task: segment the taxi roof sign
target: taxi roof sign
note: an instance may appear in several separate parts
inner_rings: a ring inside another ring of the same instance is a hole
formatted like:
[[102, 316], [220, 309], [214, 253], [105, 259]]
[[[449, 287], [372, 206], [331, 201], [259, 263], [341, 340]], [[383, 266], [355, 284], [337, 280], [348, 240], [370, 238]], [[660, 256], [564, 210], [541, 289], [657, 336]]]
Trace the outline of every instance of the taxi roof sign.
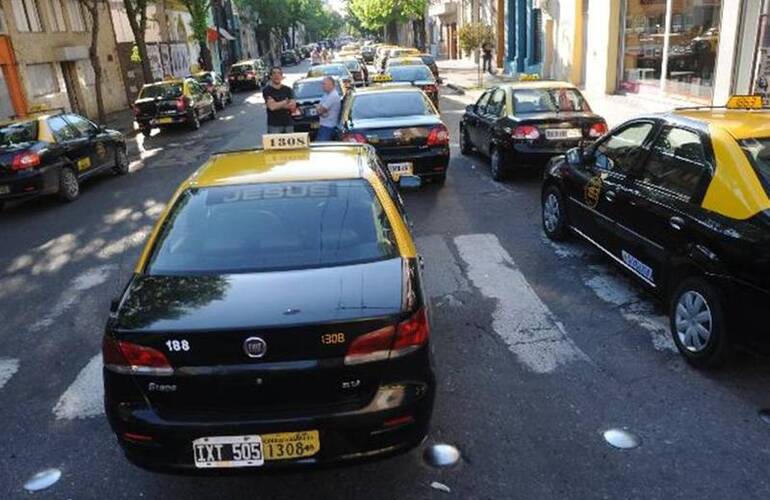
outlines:
[[384, 82], [388, 82], [392, 81], [392, 76], [388, 74], [377, 74], [372, 77], [372, 82], [379, 83]]
[[307, 149], [310, 145], [309, 133], [305, 132], [301, 133], [275, 134], [263, 134], [263, 150], [286, 150]]
[[539, 81], [540, 79], [540, 75], [536, 73], [531, 73], [533, 74], [521, 74], [519, 77], [519, 81]]
[[729, 98], [726, 107], [728, 109], [763, 109], [763, 100], [761, 95], [734, 95]]

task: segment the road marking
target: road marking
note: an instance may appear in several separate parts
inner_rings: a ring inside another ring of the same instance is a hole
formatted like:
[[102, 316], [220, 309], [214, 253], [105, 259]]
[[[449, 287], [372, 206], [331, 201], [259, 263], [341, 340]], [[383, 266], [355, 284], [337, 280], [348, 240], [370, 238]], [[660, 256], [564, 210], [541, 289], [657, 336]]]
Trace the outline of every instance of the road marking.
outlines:
[[0, 388], [1, 390], [4, 386], [18, 370], [19, 366], [19, 359], [4, 358], [0, 358]]
[[531, 287], [512, 258], [493, 234], [458, 235], [454, 240], [460, 254], [467, 266], [467, 276], [483, 295], [498, 300], [493, 315], [493, 328], [525, 367], [537, 373], [551, 373], [561, 366], [574, 361], [587, 361], [588, 357], [572, 342], [561, 325]]
[[57, 419], [76, 419], [97, 416], [103, 414], [103, 399], [104, 395], [102, 379], [102, 355], [97, 353], [79, 373], [74, 381], [62, 395], [53, 410]]

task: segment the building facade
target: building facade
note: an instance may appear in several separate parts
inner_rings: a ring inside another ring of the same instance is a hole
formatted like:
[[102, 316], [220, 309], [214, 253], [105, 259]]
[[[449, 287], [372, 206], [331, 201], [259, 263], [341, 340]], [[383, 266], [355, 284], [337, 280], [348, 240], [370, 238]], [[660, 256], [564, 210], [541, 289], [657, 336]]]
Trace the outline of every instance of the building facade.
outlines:
[[439, 0], [430, 4], [426, 18], [426, 29], [428, 36], [428, 45], [432, 53], [438, 57], [449, 59], [474, 59], [476, 54], [463, 53], [459, 41], [459, 30], [466, 23], [481, 23], [491, 26], [495, 32], [494, 57], [497, 66], [501, 68], [505, 66], [508, 51], [509, 35], [509, 8], [513, 0], [472, 0], [467, 2], [459, 0]]
[[[16, 116], [23, 116], [34, 111], [50, 109], [65, 109], [95, 118], [97, 111], [94, 88], [95, 76], [88, 55], [91, 35], [90, 30], [91, 18], [76, 0], [0, 0], [0, 65], [2, 69], [0, 83], [0, 119]], [[103, 95], [106, 113], [126, 108], [126, 100], [108, 8], [105, 4], [99, 11], [99, 33], [98, 48], [102, 66]]]

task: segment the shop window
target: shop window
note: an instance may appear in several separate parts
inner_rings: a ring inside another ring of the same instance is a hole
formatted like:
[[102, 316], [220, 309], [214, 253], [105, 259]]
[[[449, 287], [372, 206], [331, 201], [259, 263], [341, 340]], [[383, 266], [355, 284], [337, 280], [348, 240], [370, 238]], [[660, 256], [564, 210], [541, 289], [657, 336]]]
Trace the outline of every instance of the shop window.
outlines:
[[61, 32], [66, 31], [66, 27], [61, 0], [42, 0], [45, 6], [48, 19], [48, 23], [50, 31], [55, 32]]
[[43, 63], [41, 64], [30, 64], [26, 66], [26, 77], [28, 84], [28, 88], [32, 96], [37, 97], [43, 96], [59, 92], [59, 80], [53, 65], [49, 63]]
[[37, 4], [35, 0], [12, 0], [11, 3], [17, 30], [21, 32], [41, 32], [42, 30]]

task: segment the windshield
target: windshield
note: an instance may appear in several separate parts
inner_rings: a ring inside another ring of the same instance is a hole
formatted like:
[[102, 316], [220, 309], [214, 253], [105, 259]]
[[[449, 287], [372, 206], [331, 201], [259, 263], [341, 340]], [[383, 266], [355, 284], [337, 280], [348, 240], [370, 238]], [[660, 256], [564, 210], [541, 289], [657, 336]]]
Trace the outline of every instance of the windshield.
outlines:
[[356, 60], [350, 59], [352, 60], [347, 60], [342, 63], [351, 71], [356, 71], [360, 70], [360, 65], [357, 60]]
[[167, 217], [152, 253], [147, 271], [150, 275], [221, 274], [337, 266], [393, 258], [398, 254], [387, 217], [372, 188], [364, 179], [256, 184], [190, 189], [183, 193]]
[[424, 66], [397, 66], [389, 68], [388, 72], [394, 81], [399, 82], [410, 82], [424, 80], [432, 80], [433, 76], [431, 70]]
[[435, 114], [422, 92], [404, 92], [382, 93], [378, 92], [373, 94], [362, 94], [357, 96], [352, 104], [351, 119], [389, 118], [404, 116], [427, 115]]
[[235, 65], [230, 68], [230, 74], [234, 74], [236, 75], [245, 73], [249, 71], [253, 71], [254, 67], [250, 64], [241, 64], [239, 65]]
[[37, 140], [37, 129], [38, 131], [37, 120], [23, 122], [10, 124], [0, 127], [0, 147], [12, 146], [24, 143], [33, 142]]
[[323, 82], [322, 80], [314, 80], [312, 81], [299, 81], [294, 84], [294, 90], [295, 98], [299, 99], [320, 98], [324, 93], [322, 86]]
[[520, 89], [513, 92], [514, 113], [519, 114], [552, 112], [589, 112], [590, 108], [580, 92], [576, 89], [568, 88], [546, 88], [544, 89]]
[[140, 98], [151, 98], [174, 99], [182, 96], [182, 83], [175, 83], [157, 84], [149, 86], [143, 88], [141, 93]]
[[345, 65], [339, 64], [331, 65], [317, 66], [309, 70], [308, 75], [310, 77], [329, 76], [337, 76], [346, 77], [350, 75], [349, 71], [347, 69]]
[[770, 138], [759, 138], [755, 139], [749, 139], [738, 141], [753, 166], [768, 196], [770, 196]]
[[420, 57], [422, 60], [424, 64], [429, 65], [433, 64], [435, 61], [432, 55], [421, 55]]

